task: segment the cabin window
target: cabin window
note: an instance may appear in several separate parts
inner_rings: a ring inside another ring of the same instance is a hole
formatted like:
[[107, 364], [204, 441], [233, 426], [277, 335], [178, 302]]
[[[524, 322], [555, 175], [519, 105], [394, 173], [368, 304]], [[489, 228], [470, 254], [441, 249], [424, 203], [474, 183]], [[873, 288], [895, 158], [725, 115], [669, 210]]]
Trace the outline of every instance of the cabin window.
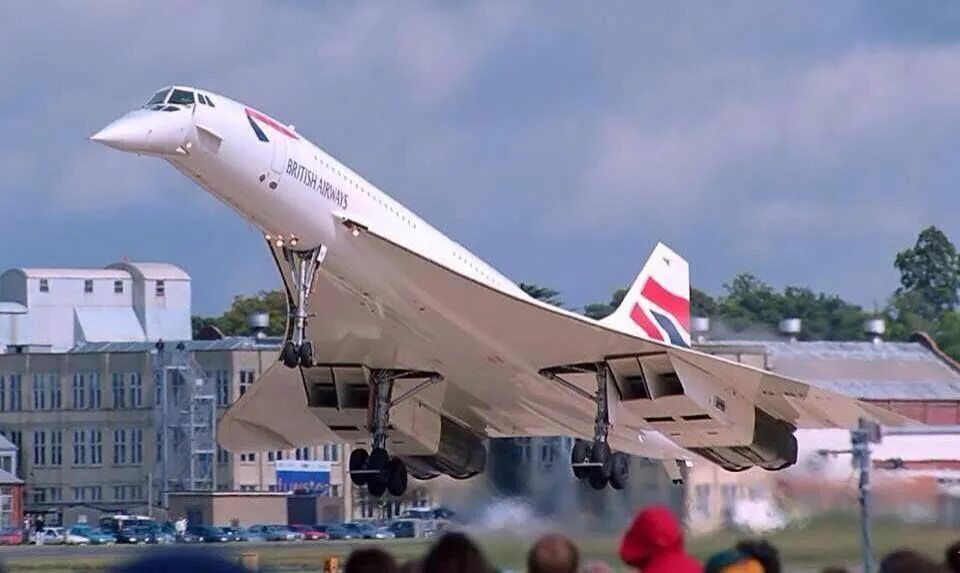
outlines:
[[155, 290], [156, 296], [161, 297], [165, 296], [165, 282], [162, 280], [157, 280]]
[[123, 280], [117, 280], [115, 281], [114, 282], [114, 291], [116, 294], [120, 294], [124, 292]]
[[44, 293], [49, 292], [49, 286], [48, 279], [40, 279], [39, 284], [39, 291]]
[[84, 281], [84, 292], [87, 293], [93, 293], [94, 291], [94, 284], [93, 280], [88, 279]]

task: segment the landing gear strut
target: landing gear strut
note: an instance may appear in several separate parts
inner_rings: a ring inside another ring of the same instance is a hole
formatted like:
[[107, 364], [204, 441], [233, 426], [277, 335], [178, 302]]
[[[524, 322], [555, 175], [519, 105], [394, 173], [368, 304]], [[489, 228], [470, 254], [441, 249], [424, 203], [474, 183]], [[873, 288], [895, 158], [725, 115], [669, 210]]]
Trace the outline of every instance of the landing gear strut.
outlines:
[[629, 477], [629, 456], [620, 452], [611, 452], [608, 442], [608, 436], [610, 425], [608, 394], [607, 388], [609, 371], [605, 363], [597, 363], [596, 368], [597, 390], [593, 397], [596, 407], [594, 426], [594, 436], [592, 442], [580, 439], [576, 440], [571, 453], [571, 464], [575, 478], [588, 481], [593, 489], [602, 491], [608, 484], [620, 491], [626, 487]]
[[287, 368], [303, 367], [308, 369], [314, 365], [314, 353], [312, 343], [306, 339], [306, 330], [308, 319], [312, 316], [307, 313], [307, 303], [309, 295], [312, 291], [316, 273], [326, 253], [326, 247], [322, 246], [306, 250], [296, 250], [281, 245], [283, 258], [289, 268], [290, 279], [288, 283], [290, 287], [290, 326], [287, 331], [287, 339], [281, 348], [280, 359]]
[[407, 489], [408, 475], [406, 466], [400, 458], [389, 456], [387, 449], [387, 435], [390, 408], [430, 385], [441, 380], [439, 375], [434, 376], [395, 399], [392, 399], [393, 384], [396, 379], [410, 374], [406, 371], [373, 370], [371, 374], [371, 390], [368, 426], [372, 436], [372, 450], [368, 453], [365, 449], [359, 448], [350, 453], [349, 470], [352, 482], [358, 486], [366, 486], [371, 496], [379, 497], [388, 492], [394, 496], [402, 496]]

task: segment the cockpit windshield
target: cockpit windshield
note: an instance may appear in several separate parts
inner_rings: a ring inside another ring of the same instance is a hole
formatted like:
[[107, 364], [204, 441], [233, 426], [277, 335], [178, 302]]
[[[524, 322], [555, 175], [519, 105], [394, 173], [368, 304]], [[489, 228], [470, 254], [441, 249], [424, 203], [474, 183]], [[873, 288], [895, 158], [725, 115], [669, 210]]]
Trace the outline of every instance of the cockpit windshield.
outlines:
[[195, 103], [195, 95], [193, 91], [178, 89], [174, 89], [167, 103], [172, 104], [178, 104], [187, 105]]
[[157, 104], [161, 104], [165, 101], [167, 96], [171, 90], [168, 88], [159, 91], [155, 93], [151, 99], [146, 103], [146, 106], [149, 106]]

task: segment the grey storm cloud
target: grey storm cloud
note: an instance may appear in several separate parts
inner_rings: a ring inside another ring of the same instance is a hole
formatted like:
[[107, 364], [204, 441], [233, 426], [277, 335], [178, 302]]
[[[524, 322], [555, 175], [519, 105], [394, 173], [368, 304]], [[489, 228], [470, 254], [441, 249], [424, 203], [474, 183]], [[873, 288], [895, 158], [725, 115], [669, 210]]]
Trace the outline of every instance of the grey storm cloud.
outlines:
[[737, 271], [748, 270], [776, 284], [793, 283], [831, 290], [865, 304], [882, 298], [895, 287], [891, 256], [911, 241], [921, 225], [935, 223], [956, 232], [955, 162], [960, 114], [960, 12], [943, 2], [908, 11], [861, 2], [824, 2], [785, 6], [759, 2], [699, 3], [612, 2], [598, 6], [544, 2], [380, 3], [236, 2], [60, 2], [7, 5], [0, 13], [0, 81], [0, 265], [104, 265], [119, 257], [169, 260], [194, 275], [197, 311], [220, 311], [233, 295], [278, 284], [256, 230], [159, 161], [114, 153], [86, 141], [89, 134], [170, 83], [196, 84], [250, 103], [285, 121], [516, 279], [550, 284], [572, 305], [601, 300], [632, 277], [658, 239], [667, 241], [690, 259], [695, 283], [714, 292]]

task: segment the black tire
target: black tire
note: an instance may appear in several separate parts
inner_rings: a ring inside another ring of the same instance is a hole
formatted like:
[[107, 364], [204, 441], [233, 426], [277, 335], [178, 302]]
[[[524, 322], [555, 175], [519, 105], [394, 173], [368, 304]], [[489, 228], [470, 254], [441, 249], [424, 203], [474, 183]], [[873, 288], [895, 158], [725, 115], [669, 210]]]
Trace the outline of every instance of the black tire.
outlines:
[[595, 470], [600, 471], [605, 479], [608, 479], [610, 475], [610, 458], [611, 458], [609, 445], [605, 442], [598, 443], [595, 443], [591, 449], [590, 459], [591, 463], [597, 463], [603, 465], [591, 467], [591, 472]]
[[377, 498], [382, 497], [386, 490], [387, 486], [386, 482], [381, 477], [376, 479], [371, 479], [367, 484], [368, 491], [370, 495]]
[[289, 368], [296, 368], [299, 364], [299, 352], [297, 346], [291, 341], [286, 341], [283, 346], [280, 355], [280, 359], [285, 366]]
[[[590, 442], [585, 440], [577, 439], [573, 446], [571, 454], [571, 464], [577, 464], [587, 462], [590, 457]], [[571, 468], [576, 478], [581, 480], [586, 479], [589, 475], [589, 467], [576, 467], [575, 465]]]
[[608, 482], [608, 478], [603, 473], [600, 467], [591, 467], [588, 480], [591, 487], [595, 490], [603, 490], [606, 486]]
[[611, 468], [609, 481], [614, 490], [622, 490], [628, 485], [629, 477], [629, 458], [625, 453], [617, 452], [612, 454], [611, 461]]
[[369, 455], [365, 449], [354, 449], [350, 454], [348, 467], [351, 472], [350, 476], [352, 483], [358, 486], [366, 485], [369, 474], [361, 473], [351, 473], [358, 470], [366, 470], [367, 462]]
[[386, 483], [387, 489], [391, 495], [398, 497], [402, 496], [407, 489], [408, 475], [404, 462], [398, 458], [391, 458], [386, 467]]
[[[366, 469], [378, 471], [385, 476], [385, 471], [390, 460], [390, 456], [386, 450], [382, 448], [374, 448], [370, 453], [366, 465]], [[371, 476], [376, 474], [367, 474]]]
[[305, 368], [310, 368], [314, 366], [314, 356], [312, 343], [309, 341], [304, 341], [299, 349], [298, 356], [300, 365]]

